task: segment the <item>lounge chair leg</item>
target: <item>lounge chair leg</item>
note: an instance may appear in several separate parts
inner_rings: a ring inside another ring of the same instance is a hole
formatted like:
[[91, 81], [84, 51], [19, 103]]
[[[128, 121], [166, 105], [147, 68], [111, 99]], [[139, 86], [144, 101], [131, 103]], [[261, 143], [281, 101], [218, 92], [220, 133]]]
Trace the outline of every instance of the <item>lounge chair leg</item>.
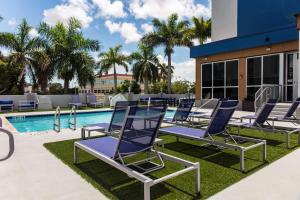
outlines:
[[78, 150], [76, 146], [74, 144], [74, 164], [78, 163], [77, 162], [77, 158]]
[[266, 161], [267, 159], [267, 147], [266, 142], [264, 142], [263, 147], [263, 161]]
[[176, 142], [179, 142], [179, 137], [176, 137]]
[[288, 133], [286, 133], [286, 146], [289, 150], [290, 146], [290, 134]]
[[149, 182], [144, 182], [144, 200], [150, 200], [150, 187]]
[[240, 149], [240, 171], [244, 172], [244, 153], [243, 149]]
[[196, 165], [196, 192], [197, 194], [200, 193], [200, 165], [198, 162]]

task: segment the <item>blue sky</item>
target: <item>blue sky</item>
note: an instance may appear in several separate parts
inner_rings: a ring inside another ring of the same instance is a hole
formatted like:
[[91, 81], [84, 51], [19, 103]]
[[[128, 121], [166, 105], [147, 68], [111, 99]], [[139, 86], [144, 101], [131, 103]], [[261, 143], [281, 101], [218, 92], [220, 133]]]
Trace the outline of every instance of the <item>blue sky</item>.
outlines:
[[[137, 42], [143, 34], [152, 30], [151, 20], [155, 17], [163, 20], [172, 13], [176, 12], [183, 19], [190, 20], [192, 16], [203, 16], [207, 18], [211, 16], [210, 0], [127, 0], [123, 1], [117, 0], [1, 0], [0, 15], [5, 18], [0, 24], [0, 32], [15, 32], [18, 23], [25, 17], [33, 27], [37, 27], [42, 20], [50, 24], [54, 24], [58, 21], [66, 22], [69, 17], [73, 16], [80, 20], [84, 27], [82, 31], [86, 37], [99, 40], [102, 45], [101, 52], [118, 44], [122, 44], [124, 53], [130, 53], [136, 50]], [[176, 48], [172, 60], [175, 67], [175, 79], [182, 79], [194, 81], [195, 77], [194, 60], [189, 58], [189, 48]], [[162, 60], [165, 60], [162, 48], [155, 50]], [[32, 35], [38, 34], [33, 29]], [[119, 72], [124, 72], [121, 68]]]

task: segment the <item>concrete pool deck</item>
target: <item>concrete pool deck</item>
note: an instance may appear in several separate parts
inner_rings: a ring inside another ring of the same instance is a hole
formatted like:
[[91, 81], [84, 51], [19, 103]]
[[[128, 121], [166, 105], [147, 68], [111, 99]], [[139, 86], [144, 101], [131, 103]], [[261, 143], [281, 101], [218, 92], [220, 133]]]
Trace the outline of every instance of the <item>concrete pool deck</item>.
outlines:
[[[56, 199], [61, 200], [66, 199], [87, 199], [91, 200], [108, 199], [91, 185], [82, 178], [43, 147], [44, 143], [77, 138], [79, 137], [79, 129], [76, 131], [68, 130], [64, 130], [63, 133], [57, 133], [51, 131], [37, 135], [26, 135], [14, 134], [14, 138], [15, 148], [12, 157], [4, 161], [0, 161], [0, 186], [1, 190], [0, 195], [0, 199], [11, 200], [37, 200]], [[2, 155], [7, 152], [8, 145], [6, 140], [0, 135], [0, 153], [1, 158], [6, 155]]]
[[[15, 145], [14, 154], [8, 159], [0, 162], [0, 184], [1, 190], [0, 195], [0, 199], [10, 200], [55, 199], [107, 199], [106, 197], [72, 170], [43, 147], [43, 143], [73, 139], [80, 137], [80, 129], [75, 130], [63, 129], [61, 133], [57, 133], [52, 130], [33, 134], [18, 134], [14, 128], [4, 119], [3, 126], [13, 131]], [[236, 183], [213, 196], [209, 199], [247, 199], [276, 199], [300, 199], [300, 192], [299, 188], [300, 182], [300, 148], [244, 179]], [[6, 155], [8, 147], [6, 135], [0, 135], [0, 159]], [[248, 112], [242, 112], [238, 111], [234, 113], [236, 117], [250, 114]], [[38, 114], [43, 114], [46, 112], [42, 112]]]

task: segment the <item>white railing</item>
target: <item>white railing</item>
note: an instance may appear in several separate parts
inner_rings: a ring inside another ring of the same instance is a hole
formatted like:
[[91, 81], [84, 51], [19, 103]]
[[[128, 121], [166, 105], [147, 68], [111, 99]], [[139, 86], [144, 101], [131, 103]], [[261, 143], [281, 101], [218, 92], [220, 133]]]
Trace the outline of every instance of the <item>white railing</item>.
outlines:
[[[68, 128], [75, 130], [76, 130], [76, 108], [77, 107], [73, 106], [70, 112], [68, 120]], [[73, 119], [73, 121], [70, 120]]]
[[255, 93], [254, 104], [254, 108], [256, 113], [257, 113], [260, 107], [266, 102], [268, 98], [275, 98], [281, 100], [282, 100], [283, 90], [282, 85], [278, 85], [266, 84], [264, 85], [262, 85], [259, 90]]
[[271, 93], [272, 91], [270, 87], [265, 87], [267, 88], [261, 87], [255, 94], [255, 99], [254, 103], [255, 113], [257, 113], [262, 104], [267, 101], [267, 99], [271, 97]]
[[59, 132], [60, 132], [60, 108], [59, 105], [56, 109], [53, 120], [53, 130]]

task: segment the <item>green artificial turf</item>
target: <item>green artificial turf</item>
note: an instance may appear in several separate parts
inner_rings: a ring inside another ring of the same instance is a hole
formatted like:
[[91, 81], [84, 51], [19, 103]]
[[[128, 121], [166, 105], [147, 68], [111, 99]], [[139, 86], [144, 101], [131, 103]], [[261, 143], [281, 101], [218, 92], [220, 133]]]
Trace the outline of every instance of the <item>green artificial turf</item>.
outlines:
[[[286, 149], [285, 142], [285, 135], [276, 133], [267, 133], [259, 131], [245, 129], [241, 131], [241, 135], [267, 139], [267, 162], [262, 162], [262, 147], [256, 148], [246, 152], [245, 157], [245, 164], [246, 172], [243, 173], [239, 171], [239, 151], [229, 150], [220, 151], [205, 147], [200, 147], [200, 142], [182, 139], [178, 143], [175, 137], [171, 136], [161, 136], [165, 141], [165, 152], [174, 156], [185, 159], [189, 161], [200, 163], [201, 179], [201, 194], [196, 196], [195, 193], [195, 173], [191, 172], [177, 177], [155, 186], [151, 189], [151, 199], [193, 199], [206, 198], [220, 191], [238, 181], [246, 177], [265, 166], [289, 153], [297, 148], [297, 138], [295, 134], [291, 138], [291, 143], [294, 148], [290, 149]], [[60, 142], [48, 143], [44, 145], [46, 148], [101, 192], [111, 199], [143, 199], [143, 184], [129, 177], [122, 172], [104, 163], [92, 156], [80, 150], [79, 151], [79, 164], [73, 165], [73, 145], [75, 140], [69, 140]], [[151, 178], [161, 177], [182, 168], [180, 165], [172, 162], [166, 162], [166, 167], [159, 171], [154, 172], [150, 174]]]

